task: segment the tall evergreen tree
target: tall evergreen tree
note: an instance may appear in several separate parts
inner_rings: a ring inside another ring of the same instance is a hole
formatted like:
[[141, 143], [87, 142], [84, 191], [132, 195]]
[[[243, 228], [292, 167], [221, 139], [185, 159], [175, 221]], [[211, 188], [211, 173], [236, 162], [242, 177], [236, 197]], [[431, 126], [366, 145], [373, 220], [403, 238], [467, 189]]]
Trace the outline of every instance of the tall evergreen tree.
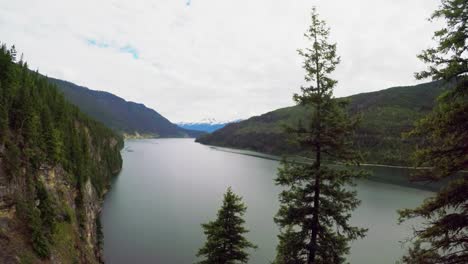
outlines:
[[[416, 74], [416, 78], [420, 79], [430, 77], [434, 80], [443, 80], [451, 87], [438, 98], [438, 103], [433, 112], [417, 123], [415, 129], [408, 134], [422, 139], [422, 143], [414, 154], [416, 167], [430, 167], [431, 169], [421, 171], [412, 177], [415, 181], [440, 181], [468, 168], [468, 45], [467, 41], [468, 29], [468, 0], [442, 0], [441, 6], [433, 14], [431, 19], [445, 19], [447, 27], [435, 32], [434, 38], [439, 43], [436, 47], [425, 50], [418, 56], [421, 60], [429, 65], [428, 69]], [[420, 207], [400, 211], [400, 221], [420, 217], [426, 220], [424, 225], [414, 233], [414, 246], [402, 260], [406, 263], [468, 263], [468, 175], [466, 174], [451, 180], [450, 184], [441, 190], [433, 197], [426, 199]]]
[[224, 264], [247, 263], [249, 258], [247, 251], [250, 248], [257, 248], [243, 236], [249, 231], [244, 226], [245, 221], [243, 218], [247, 208], [242, 201], [241, 197], [232, 192], [230, 186], [224, 196], [223, 204], [217, 214], [217, 219], [206, 224], [202, 224], [207, 240], [205, 244], [199, 251], [197, 255], [199, 257], [203, 256], [206, 258], [198, 263], [203, 264]]
[[336, 53], [336, 44], [330, 44], [328, 40], [329, 30], [324, 21], [320, 19], [314, 7], [311, 15], [312, 23], [305, 36], [311, 43], [310, 47], [299, 51], [300, 55], [304, 57], [303, 67], [306, 72], [305, 79], [307, 86], [301, 88], [302, 93], [294, 95], [295, 101], [299, 104], [306, 106], [310, 109], [310, 119], [299, 123], [296, 128], [288, 128], [289, 134], [295, 135], [296, 142], [309, 151], [310, 156], [316, 160], [311, 164], [300, 164], [292, 162], [284, 161], [279, 171], [276, 183], [287, 188], [280, 195], [281, 206], [275, 220], [281, 229], [280, 241], [277, 254], [276, 263], [280, 264], [323, 263], [331, 264], [345, 262], [345, 256], [349, 251], [349, 241], [364, 237], [367, 230], [349, 225], [352, 210], [356, 208], [360, 202], [356, 197], [356, 191], [350, 190], [349, 185], [354, 186], [354, 178], [363, 176], [362, 172], [354, 170], [349, 170], [345, 167], [341, 169], [328, 165], [332, 159], [350, 163], [355, 161], [355, 156], [351, 144], [351, 140], [356, 121], [348, 118], [344, 110], [346, 103], [333, 97], [333, 89], [337, 82], [330, 77], [340, 60]]

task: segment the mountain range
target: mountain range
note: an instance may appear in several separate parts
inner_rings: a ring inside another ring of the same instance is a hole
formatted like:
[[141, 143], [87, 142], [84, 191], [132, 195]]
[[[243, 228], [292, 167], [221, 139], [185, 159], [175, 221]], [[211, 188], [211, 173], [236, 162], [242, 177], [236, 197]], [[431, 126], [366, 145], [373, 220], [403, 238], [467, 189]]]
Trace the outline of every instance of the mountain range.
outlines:
[[[196, 137], [198, 142], [211, 145], [251, 150], [276, 155], [300, 155], [307, 156], [306, 151], [294, 145], [288, 144], [288, 137], [283, 132], [285, 126], [293, 126], [300, 122], [307, 122], [307, 109], [302, 106], [295, 106], [283, 108], [244, 120], [238, 120], [222, 122], [212, 119], [205, 119], [198, 122], [183, 122], [174, 124], [154, 110], [149, 108], [142, 104], [127, 101], [117, 96], [107, 92], [93, 90], [59, 79], [49, 78], [50, 82], [56, 84], [67, 100], [78, 107], [85, 113], [110, 128], [128, 137]], [[410, 165], [410, 155], [413, 151], [416, 144], [416, 139], [402, 139], [402, 133], [410, 131], [414, 123], [425, 115], [431, 110], [438, 95], [444, 91], [446, 84], [439, 82], [431, 82], [412, 86], [395, 87], [374, 92], [357, 94], [344, 98], [350, 102], [347, 109], [351, 116], [361, 116], [361, 122], [354, 139], [355, 146], [361, 151], [363, 162], [390, 165]]]
[[196, 137], [202, 135], [204, 132], [182, 128], [172, 123], [166, 118], [154, 110], [149, 108], [142, 104], [128, 101], [108, 92], [92, 90], [88, 88], [80, 86], [70, 82], [48, 77], [50, 82], [56, 84], [67, 100], [78, 107], [81, 111], [115, 131], [131, 137]]
[[[346, 111], [352, 116], [360, 115], [361, 119], [360, 125], [353, 140], [357, 149], [362, 153], [362, 161], [369, 163], [396, 165], [410, 165], [410, 156], [416, 144], [416, 139], [403, 139], [401, 134], [410, 130], [415, 122], [424, 116], [433, 108], [436, 98], [444, 91], [446, 84], [439, 82], [431, 82], [413, 86], [395, 87], [374, 92], [358, 94], [344, 98], [350, 101]], [[229, 124], [211, 134], [207, 134], [197, 138], [197, 142], [210, 145], [251, 150], [276, 155], [307, 155], [306, 151], [288, 143], [288, 138], [284, 131], [284, 126], [294, 126], [300, 121], [307, 121], [307, 109], [302, 106], [292, 106], [273, 111], [236, 123]]]
[[242, 120], [240, 119], [229, 121], [219, 121], [215, 119], [211, 118], [205, 118], [198, 122], [181, 122], [175, 123], [180, 127], [186, 129], [200, 131], [211, 133], [224, 127], [228, 124], [231, 123], [239, 122]]

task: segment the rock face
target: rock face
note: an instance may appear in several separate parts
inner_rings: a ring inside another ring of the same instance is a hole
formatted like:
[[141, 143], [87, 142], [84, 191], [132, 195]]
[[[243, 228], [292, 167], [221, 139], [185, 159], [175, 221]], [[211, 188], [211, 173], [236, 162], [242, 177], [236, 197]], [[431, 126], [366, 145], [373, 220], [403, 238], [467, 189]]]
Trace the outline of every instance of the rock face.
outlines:
[[[31, 241], [32, 237], [29, 222], [26, 216], [20, 213], [22, 202], [32, 195], [27, 181], [24, 168], [15, 176], [8, 175], [5, 170], [3, 153], [0, 152], [0, 263], [103, 263], [100, 245], [100, 231], [97, 223], [102, 203], [104, 192], [100, 193], [96, 190], [90, 176], [81, 187], [77, 187], [74, 175], [66, 171], [61, 165], [51, 166], [43, 164], [37, 174], [37, 180], [44, 189], [53, 206], [55, 214], [55, 221], [50, 240], [50, 256], [43, 258], [37, 256], [33, 249]], [[93, 147], [90, 151], [92, 160], [99, 163], [107, 159], [102, 155], [103, 151], [97, 147]], [[107, 140], [108, 147], [114, 151], [119, 152], [121, 145], [117, 139], [113, 138]], [[121, 168], [121, 163], [109, 169], [108, 179], [119, 172]], [[36, 198], [33, 210], [41, 206], [41, 200]], [[5, 147], [1, 146], [0, 151]]]
[[13, 205], [12, 192], [13, 188], [9, 188], [9, 183], [2, 165], [2, 160], [0, 157], [0, 210], [5, 210], [9, 208]]
[[85, 219], [84, 227], [85, 239], [87, 244], [86, 246], [92, 250], [95, 254], [98, 259], [100, 259], [100, 248], [98, 248], [97, 226], [96, 223], [101, 207], [101, 201], [97, 195], [96, 191], [92, 185], [90, 180], [87, 180], [85, 186], [85, 190], [83, 199], [84, 203]]

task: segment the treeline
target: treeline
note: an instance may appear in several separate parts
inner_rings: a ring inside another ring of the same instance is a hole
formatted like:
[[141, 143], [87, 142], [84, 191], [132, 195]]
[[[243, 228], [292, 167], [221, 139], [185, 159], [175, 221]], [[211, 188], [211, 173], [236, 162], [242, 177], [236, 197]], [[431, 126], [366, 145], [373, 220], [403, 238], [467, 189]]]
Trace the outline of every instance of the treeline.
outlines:
[[9, 49], [4, 43], [0, 48], [0, 155], [2, 163], [11, 186], [15, 186], [15, 202], [18, 216], [27, 223], [33, 248], [40, 257], [49, 257], [55, 222], [60, 221], [71, 221], [71, 214], [55, 201], [39, 178], [40, 171], [60, 167], [69, 175], [69, 183], [78, 193], [75, 202], [78, 222], [83, 226], [85, 215], [83, 208], [83, 187], [89, 179], [100, 197], [109, 184], [112, 176], [120, 170], [122, 161], [120, 151], [123, 145], [123, 139], [107, 128], [84, 115], [74, 106], [68, 103], [54, 85], [37, 72], [32, 72], [22, 57], [18, 59], [14, 45]]

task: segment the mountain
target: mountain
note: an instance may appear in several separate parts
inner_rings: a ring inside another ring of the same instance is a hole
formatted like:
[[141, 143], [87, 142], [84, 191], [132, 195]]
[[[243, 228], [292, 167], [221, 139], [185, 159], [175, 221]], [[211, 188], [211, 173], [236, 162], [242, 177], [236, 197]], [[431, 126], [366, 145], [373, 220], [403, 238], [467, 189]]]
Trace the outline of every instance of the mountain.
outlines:
[[[362, 120], [354, 138], [355, 145], [362, 153], [364, 162], [393, 165], [409, 165], [410, 155], [415, 145], [415, 141], [402, 139], [401, 134], [410, 130], [415, 122], [431, 111], [434, 105], [437, 96], [443, 92], [447, 85], [440, 82], [431, 82], [412, 86], [396, 87], [374, 92], [358, 94], [344, 98], [350, 102], [347, 110], [351, 116], [360, 115]], [[307, 155], [305, 151], [289, 144], [283, 129], [284, 125], [295, 125], [301, 120], [306, 122], [306, 109], [300, 105], [280, 109], [236, 123], [230, 124], [213, 133], [199, 137], [196, 141], [204, 144], [250, 150], [277, 155]]]
[[203, 132], [186, 129], [180, 127], [174, 124], [154, 110], [146, 107], [145, 105], [127, 101], [117, 96], [107, 92], [93, 90], [65, 81], [53, 78], [49, 78], [50, 82], [56, 84], [70, 102], [80, 108], [80, 110], [109, 127], [118, 132], [129, 135], [139, 135], [151, 137], [196, 137], [202, 135]]
[[218, 121], [214, 119], [210, 118], [208, 119], [204, 119], [198, 122], [183, 122], [175, 123], [180, 127], [186, 129], [200, 131], [211, 133], [222, 128], [226, 126], [227, 124], [242, 121], [239, 119], [240, 120], [226, 121]]
[[102, 234], [98, 218], [104, 194], [109, 187], [111, 179], [121, 170], [122, 162], [120, 151], [124, 145], [122, 137], [100, 123], [90, 118], [75, 106], [67, 102], [61, 92], [43, 76], [28, 70], [27, 65], [22, 61], [15, 63], [15, 50], [2, 45], [0, 51], [0, 263], [101, 263]]

